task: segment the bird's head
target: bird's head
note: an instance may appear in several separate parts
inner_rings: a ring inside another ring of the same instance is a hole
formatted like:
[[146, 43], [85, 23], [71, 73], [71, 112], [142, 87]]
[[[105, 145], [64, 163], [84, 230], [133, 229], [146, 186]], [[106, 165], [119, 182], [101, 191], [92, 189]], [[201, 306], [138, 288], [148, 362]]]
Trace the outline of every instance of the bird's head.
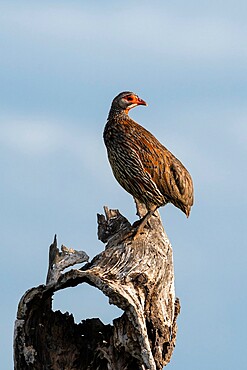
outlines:
[[127, 114], [128, 114], [129, 110], [139, 105], [143, 105], [147, 106], [147, 103], [136, 95], [135, 93], [127, 91], [121, 93], [114, 98], [112, 103], [112, 107], [114, 110], [123, 111]]

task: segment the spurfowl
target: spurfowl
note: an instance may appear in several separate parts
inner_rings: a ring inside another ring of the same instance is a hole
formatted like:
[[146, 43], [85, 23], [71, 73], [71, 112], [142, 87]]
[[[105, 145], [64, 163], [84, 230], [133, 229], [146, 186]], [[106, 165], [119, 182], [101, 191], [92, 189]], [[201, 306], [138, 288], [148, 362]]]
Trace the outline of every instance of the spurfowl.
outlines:
[[183, 211], [188, 218], [193, 202], [193, 183], [190, 174], [179, 160], [167, 149], [148, 131], [129, 117], [129, 110], [139, 105], [147, 105], [147, 103], [132, 92], [127, 91], [121, 93], [115, 97], [112, 103], [103, 135], [108, 154], [109, 161], [114, 175], [121, 186], [135, 198], [146, 205], [148, 212], [139, 226], [142, 230], [148, 220], [157, 208], [170, 202]]

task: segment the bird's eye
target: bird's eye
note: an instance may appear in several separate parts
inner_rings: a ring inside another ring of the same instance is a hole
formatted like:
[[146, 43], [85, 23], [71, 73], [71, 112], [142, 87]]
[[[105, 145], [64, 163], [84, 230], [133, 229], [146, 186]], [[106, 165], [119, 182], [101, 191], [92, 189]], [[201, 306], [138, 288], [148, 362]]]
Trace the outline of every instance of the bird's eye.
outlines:
[[129, 101], [133, 101], [133, 97], [131, 96], [129, 96], [125, 98], [127, 99], [125, 100]]

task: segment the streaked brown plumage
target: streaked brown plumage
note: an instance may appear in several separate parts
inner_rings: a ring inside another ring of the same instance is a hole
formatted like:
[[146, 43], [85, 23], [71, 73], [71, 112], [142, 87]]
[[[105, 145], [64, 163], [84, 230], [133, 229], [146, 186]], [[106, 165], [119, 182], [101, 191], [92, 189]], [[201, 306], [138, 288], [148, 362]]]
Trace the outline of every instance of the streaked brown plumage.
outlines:
[[167, 149], [148, 131], [133, 120], [128, 115], [129, 110], [138, 105], [148, 105], [133, 92], [122, 92], [113, 100], [106, 125], [104, 131], [104, 141], [107, 149], [109, 161], [114, 175], [121, 186], [135, 198], [144, 203], [149, 211], [149, 217], [159, 207], [164, 205], [170, 202], [183, 211], [188, 217], [193, 203], [193, 185], [191, 177], [189, 173], [180, 161]]

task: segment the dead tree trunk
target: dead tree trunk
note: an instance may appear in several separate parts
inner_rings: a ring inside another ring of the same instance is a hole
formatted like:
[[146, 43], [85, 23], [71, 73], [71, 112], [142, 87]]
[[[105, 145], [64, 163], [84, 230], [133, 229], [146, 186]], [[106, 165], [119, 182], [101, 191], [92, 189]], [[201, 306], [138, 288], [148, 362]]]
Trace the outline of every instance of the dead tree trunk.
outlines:
[[[105, 206], [105, 216], [98, 214], [98, 238], [106, 244], [105, 250], [89, 262], [85, 252], [79, 252], [62, 246], [61, 251], [57, 248], [56, 236], [50, 248], [49, 265], [46, 284], [28, 290], [20, 300], [15, 324], [14, 345], [14, 356], [15, 370], [115, 370], [160, 370], [169, 363], [175, 345], [177, 328], [176, 319], [180, 309], [179, 301], [175, 298], [172, 248], [163, 228], [158, 212], [149, 220], [149, 227], [134, 240], [131, 236], [132, 228], [128, 220], [121, 215], [118, 210], [108, 210]], [[96, 287], [109, 297], [109, 303], [114, 304], [124, 311], [123, 315], [113, 321], [113, 325], [105, 325], [98, 319], [87, 319], [78, 324], [74, 323], [73, 316], [52, 310], [52, 297], [55, 291], [78, 285], [85, 282]], [[65, 268], [81, 262], [87, 262], [82, 268], [62, 273]], [[147, 211], [138, 205], [139, 216]]]

